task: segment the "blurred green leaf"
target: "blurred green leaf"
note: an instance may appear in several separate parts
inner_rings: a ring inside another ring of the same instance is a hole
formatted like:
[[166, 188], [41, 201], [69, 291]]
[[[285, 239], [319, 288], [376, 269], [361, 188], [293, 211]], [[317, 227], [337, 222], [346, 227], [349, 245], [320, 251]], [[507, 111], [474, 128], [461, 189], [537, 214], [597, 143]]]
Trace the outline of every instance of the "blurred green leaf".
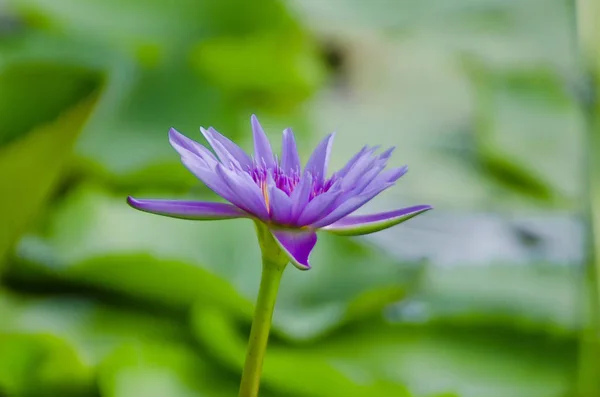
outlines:
[[[135, 308], [126, 308], [115, 305], [118, 301], [112, 299], [110, 305], [93, 300], [71, 296], [38, 298], [4, 293], [0, 296], [0, 315], [3, 320], [0, 326], [0, 368], [7, 368], [0, 376], [0, 390], [23, 390], [24, 384], [37, 372], [46, 375], [37, 383], [26, 386], [49, 392], [43, 395], [63, 395], [57, 391], [73, 389], [56, 389], [53, 384], [62, 386], [66, 378], [74, 389], [83, 385], [93, 390], [97, 384], [101, 396], [132, 395], [131, 389], [145, 391], [143, 395], [154, 396], [188, 395], [221, 396], [224, 390], [230, 389], [232, 395], [237, 388], [238, 378], [233, 378], [196, 352], [183, 317], [157, 312], [145, 312]], [[59, 338], [70, 346], [67, 352], [62, 348], [46, 359], [44, 354], [38, 351], [35, 338], [42, 340]], [[67, 365], [63, 363], [74, 361], [74, 355], [89, 364], [82, 378], [79, 361]], [[92, 379], [91, 368], [98, 372], [94, 374], [97, 379]], [[41, 394], [17, 394], [25, 396], [36, 396]], [[76, 393], [64, 396], [84, 396]], [[16, 343], [21, 339], [29, 343]]]
[[[375, 322], [322, 341], [311, 347], [303, 347], [301, 354], [310, 354], [313, 358], [327, 360], [354, 371], [364, 379], [383, 379], [393, 383], [403, 382], [417, 397], [449, 392], [465, 397], [535, 397], [560, 396], [569, 390], [576, 366], [575, 342], [545, 338], [537, 334], [507, 331], [497, 327], [480, 329], [475, 326], [460, 328], [387, 325]], [[289, 361], [297, 353], [283, 347]]]
[[67, 396], [78, 397], [93, 396], [93, 375], [90, 369], [83, 363], [78, 355], [69, 344], [56, 336], [45, 334], [25, 334], [0, 332], [0, 393], [10, 396], [34, 397]]
[[474, 324], [492, 326], [496, 324], [527, 332], [542, 332], [549, 335], [575, 337], [582, 324], [581, 297], [578, 292], [580, 288], [580, 279], [576, 271], [567, 267], [544, 264], [514, 265], [503, 263], [484, 266], [479, 265], [444, 267], [430, 267], [423, 273], [421, 285], [418, 292], [400, 305], [397, 319], [410, 323], [429, 323]]
[[156, 345], [141, 344], [143, 345], [125, 345], [118, 349], [103, 362], [99, 369], [99, 385], [101, 397], [128, 397], [134, 395], [153, 397], [165, 397], [169, 396], [186, 397], [217, 397], [235, 395], [237, 390], [236, 381], [225, 377], [213, 368], [211, 364], [201, 359], [186, 347], [168, 344]]
[[582, 156], [583, 133], [580, 113], [558, 75], [547, 70], [536, 68], [532, 70], [514, 70], [507, 72], [486, 71], [477, 68], [471, 70], [477, 94], [477, 121], [475, 134], [476, 152], [486, 172], [501, 183], [536, 199], [564, 205], [567, 198], [574, 202], [582, 188], [575, 176], [581, 173], [582, 164], [571, 160]]
[[[576, 367], [575, 342], [545, 338], [536, 333], [516, 332], [500, 328], [454, 327], [439, 327], [404, 325], [392, 325], [371, 321], [320, 340], [316, 344], [291, 345], [275, 341], [270, 344], [265, 361], [263, 383], [282, 393], [300, 391], [305, 395], [318, 396], [338, 395], [382, 397], [404, 395], [404, 384], [417, 396], [429, 396], [441, 393], [454, 393], [463, 397], [533, 397], [559, 396], [568, 390]], [[194, 315], [194, 329], [203, 346], [224, 364], [240, 371], [243, 363], [245, 340], [232, 322], [221, 313], [205, 310], [199, 307]]]
[[0, 133], [0, 147], [39, 126], [54, 121], [59, 115], [79, 102], [98, 88], [98, 73], [90, 70], [74, 66], [42, 63], [11, 63], [0, 70], [0, 118], [2, 125]]
[[316, 51], [299, 31], [297, 34], [285, 36], [276, 35], [246, 36], [240, 38], [220, 37], [199, 43], [192, 54], [192, 62], [209, 80], [226, 91], [241, 95], [259, 97], [263, 103], [279, 108], [287, 105], [292, 108], [315, 92], [322, 82], [324, 75], [323, 65], [319, 61]]
[[256, 0], [251, 3], [243, 0], [209, 0], [195, 3], [199, 13], [206, 17], [205, 28], [215, 35], [234, 36], [241, 37], [258, 32], [269, 32], [275, 35], [296, 31], [301, 29], [289, 11], [285, 0]]
[[4, 291], [0, 297], [0, 313], [3, 320], [0, 324], [0, 332], [11, 334], [29, 334], [54, 335], [68, 342], [85, 363], [95, 366], [122, 344], [144, 342], [160, 344], [165, 342], [182, 343], [189, 339], [187, 328], [180, 317], [159, 311], [143, 311], [133, 307], [118, 307], [116, 298], [111, 300], [112, 305], [102, 304], [103, 296], [95, 299], [77, 297], [73, 294], [64, 296], [32, 297], [20, 294], [9, 294]]
[[[291, 350], [271, 344], [267, 352], [264, 364], [262, 382], [265, 386], [285, 396], [293, 394], [320, 397], [347, 396], [351, 397], [402, 396], [408, 396], [407, 391], [401, 385], [356, 377], [352, 371], [333, 361], [325, 360], [313, 351], [301, 349]], [[239, 372], [243, 366], [245, 353], [246, 339], [239, 334], [230, 319], [224, 313], [196, 306], [193, 316], [193, 325], [196, 335], [208, 352], [217, 358], [224, 364]]]
[[[92, 85], [90, 73], [70, 73], [74, 70], [69, 67], [63, 68], [55, 66], [40, 74], [52, 80], [55, 72], [59, 82], [67, 87], [58, 95], [60, 107], [53, 102], [54, 92], [49, 91], [55, 83], [45, 86], [48, 90], [40, 91], [24, 88], [22, 96], [6, 98], [2, 103], [10, 109], [0, 108], [6, 115], [16, 111], [22, 118], [23, 112], [33, 112], [37, 114], [31, 118], [38, 124], [29, 121], [9, 127], [20, 133], [26, 128], [34, 128], [28, 134], [6, 146], [0, 148], [0, 184], [3, 188], [0, 197], [0, 217], [3, 221], [0, 230], [0, 263], [9, 248], [32, 221], [59, 179], [70, 154], [74, 143], [87, 119], [95, 106], [97, 97], [90, 92], [99, 89], [101, 83], [100, 76], [96, 75], [95, 85]], [[38, 75], [27, 67], [13, 71], [10, 81], [10, 89], [14, 91], [21, 85], [28, 86], [32, 83], [26, 79]], [[40, 110], [44, 103], [50, 106], [48, 110]], [[37, 96], [42, 94], [48, 97], [38, 99]]]
[[[179, 46], [192, 34], [200, 32], [202, 24], [197, 23], [204, 16], [198, 13], [197, 3], [192, 0], [176, 0], [167, 4], [162, 2], [142, 0], [135, 0], [124, 3], [113, 1], [91, 1], [81, 2], [74, 0], [49, 1], [45, 0], [10, 0], [14, 8], [29, 24], [50, 32], [65, 32], [71, 36], [79, 36], [91, 43], [108, 45], [117, 50], [124, 50], [134, 53], [153, 47], [163, 56], [170, 50]], [[119, 12], [115, 13], [117, 7]]]

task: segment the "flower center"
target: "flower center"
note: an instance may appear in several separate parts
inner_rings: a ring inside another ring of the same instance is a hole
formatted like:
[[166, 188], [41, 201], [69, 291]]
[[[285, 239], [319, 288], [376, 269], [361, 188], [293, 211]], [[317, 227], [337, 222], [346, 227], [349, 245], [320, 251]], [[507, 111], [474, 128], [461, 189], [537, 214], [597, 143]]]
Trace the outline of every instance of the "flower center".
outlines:
[[[269, 208], [270, 198], [268, 188], [268, 182], [271, 177], [272, 179], [278, 189], [290, 196], [301, 180], [301, 175], [299, 171], [291, 170], [287, 174], [280, 168], [278, 166], [270, 170], [265, 167], [254, 165], [248, 172], [257, 185], [260, 187], [263, 197], [268, 208]], [[317, 196], [326, 192], [332, 187], [337, 178], [334, 176], [323, 183], [313, 182], [310, 193], [309, 200], [313, 199]]]

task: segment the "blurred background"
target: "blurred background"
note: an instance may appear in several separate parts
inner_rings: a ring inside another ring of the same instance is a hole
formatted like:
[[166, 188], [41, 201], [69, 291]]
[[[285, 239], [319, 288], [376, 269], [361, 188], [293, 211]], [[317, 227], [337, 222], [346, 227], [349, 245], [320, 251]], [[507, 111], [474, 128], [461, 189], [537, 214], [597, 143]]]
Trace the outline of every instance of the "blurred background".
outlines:
[[591, 322], [600, 309], [588, 214], [594, 173], [586, 163], [587, 133], [600, 113], [594, 106], [594, 86], [579, 57], [577, 15], [588, 21], [587, 37], [594, 37], [593, 1], [581, 2], [584, 12], [570, 0], [2, 0], [0, 12], [0, 397], [209, 397], [236, 396], [259, 278], [259, 254], [251, 222], [240, 220], [203, 223], [177, 220], [140, 213], [126, 206], [125, 197], [217, 199], [183, 167], [166, 139], [170, 126], [203, 143], [198, 126], [211, 126], [251, 150], [250, 115], [256, 113], [277, 148], [283, 127], [295, 129], [303, 160], [326, 134], [336, 130], [331, 168], [341, 167], [363, 144], [397, 146], [392, 165], [409, 164], [411, 171], [394, 187], [360, 211], [365, 213], [418, 204], [432, 204], [437, 209], [392, 229], [359, 239], [321, 236], [308, 273], [289, 268], [284, 276], [265, 367], [261, 397], [531, 397], [600, 396], [600, 350], [594, 344], [600, 327]]

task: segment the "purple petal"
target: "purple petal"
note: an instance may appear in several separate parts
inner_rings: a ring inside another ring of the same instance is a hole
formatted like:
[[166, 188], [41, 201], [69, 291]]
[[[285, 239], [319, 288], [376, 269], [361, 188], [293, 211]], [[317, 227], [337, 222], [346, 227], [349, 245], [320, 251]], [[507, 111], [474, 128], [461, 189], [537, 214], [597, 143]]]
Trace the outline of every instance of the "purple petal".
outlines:
[[337, 177], [344, 177], [354, 166], [358, 160], [364, 156], [368, 149], [368, 146], [364, 146], [359, 152], [354, 155], [342, 169], [336, 172]]
[[395, 168], [382, 172], [382, 167], [375, 167], [364, 175], [357, 184], [356, 188], [352, 190], [352, 195], [357, 195], [390, 183], [394, 183], [409, 170], [407, 166], [404, 166], [399, 168]]
[[379, 157], [379, 159], [384, 160], [388, 160], [391, 156], [391, 155], [395, 149], [395, 147], [391, 147], [382, 153]]
[[293, 132], [290, 128], [283, 131], [282, 146], [281, 168], [285, 174], [291, 171], [300, 171], [301, 165]]
[[254, 143], [255, 149], [255, 161], [260, 165], [264, 161], [265, 165], [269, 168], [273, 168], [275, 166], [275, 162], [271, 146], [269, 141], [265, 133], [256, 116], [252, 114], [251, 121], [253, 132]]
[[354, 187], [358, 185], [367, 172], [373, 168], [377, 162], [377, 157], [372, 156], [373, 149], [368, 149], [362, 157], [358, 159], [355, 163], [342, 178], [342, 188], [346, 190], [350, 190]]
[[342, 193], [340, 190], [330, 190], [317, 196], [307, 204], [299, 217], [297, 218], [296, 223], [299, 226], [303, 226], [311, 224], [329, 214], [335, 207], [335, 202]]
[[394, 226], [420, 214], [432, 209], [430, 205], [420, 205], [392, 211], [368, 215], [347, 216], [334, 223], [322, 228], [322, 230], [341, 235], [362, 235], [377, 232], [388, 228]]
[[211, 127], [207, 130], [201, 127], [200, 130], [206, 139], [210, 144], [222, 163], [227, 165], [232, 162], [240, 165], [245, 168], [251, 166], [252, 162], [249, 156], [237, 145], [226, 137], [221, 134]]
[[305, 173], [308, 172], [313, 176], [315, 183], [322, 184], [327, 174], [327, 167], [334, 137], [334, 132], [322, 140], [312, 154], [307, 163], [305, 169]]
[[372, 186], [372, 182], [376, 179], [383, 169], [383, 166], [375, 166], [370, 169], [365, 171], [355, 182], [354, 187], [347, 190], [348, 193], [350, 193], [349, 196], [355, 196], [359, 194], [368, 189], [368, 187]]
[[292, 202], [292, 211], [291, 215], [293, 222], [297, 219], [307, 205], [309, 201], [313, 183], [311, 175], [306, 173], [301, 176], [300, 181], [293, 191], [290, 197]]
[[371, 186], [374, 186], [376, 184], [395, 183], [397, 180], [408, 172], [408, 166], [405, 166], [397, 168], [393, 168], [385, 171], [378, 175], [372, 182]]
[[384, 190], [393, 185], [393, 183], [389, 183], [370, 190], [349, 199], [341, 204], [337, 208], [320, 220], [312, 224], [311, 227], [316, 228], [321, 228], [329, 225], [343, 218], [361, 207]]
[[202, 145], [183, 135], [173, 128], [169, 129], [169, 140], [173, 148], [179, 153], [182, 158], [188, 158], [197, 161], [201, 165], [214, 165], [217, 161], [213, 154], [206, 148]]
[[136, 199], [130, 196], [126, 200], [132, 207], [145, 212], [177, 218], [196, 220], [214, 220], [240, 218], [248, 217], [249, 215], [231, 204], [212, 202], [184, 201], [170, 200], [144, 199]]
[[270, 230], [279, 245], [288, 256], [292, 264], [301, 270], [309, 270], [311, 267], [309, 263], [309, 256], [317, 241], [317, 234], [313, 231], [309, 231], [287, 230], [280, 229], [276, 230]]
[[[197, 160], [186, 157], [182, 157], [182, 163], [200, 180], [215, 193], [233, 204], [243, 209], [247, 210], [247, 208], [240, 207], [239, 201], [236, 201], [236, 197], [225, 182], [216, 172], [215, 168], [201, 165]], [[215, 159], [215, 167], [219, 164]]]
[[290, 225], [292, 221], [291, 212], [292, 206], [292, 202], [290, 197], [280, 189], [276, 185], [271, 175], [269, 173], [268, 188], [269, 206], [271, 219], [275, 222], [282, 225]]
[[215, 172], [224, 180], [226, 184], [233, 193], [235, 197], [232, 203], [249, 212], [259, 218], [266, 221], [270, 219], [265, 200], [261, 191], [258, 186], [246, 172], [238, 172], [226, 168], [218, 164]]

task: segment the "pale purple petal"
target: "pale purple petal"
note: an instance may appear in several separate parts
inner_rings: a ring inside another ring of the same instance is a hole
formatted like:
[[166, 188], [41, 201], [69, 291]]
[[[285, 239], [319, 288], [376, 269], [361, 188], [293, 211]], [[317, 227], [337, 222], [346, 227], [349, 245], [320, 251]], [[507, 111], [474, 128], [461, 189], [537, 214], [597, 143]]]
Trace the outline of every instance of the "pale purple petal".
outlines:
[[334, 137], [334, 132], [322, 140], [313, 152], [306, 165], [305, 169], [305, 173], [308, 172], [313, 176], [315, 183], [322, 184], [327, 174], [327, 168]]
[[198, 161], [202, 165], [213, 165], [218, 161], [209, 150], [199, 143], [181, 134], [172, 127], [169, 131], [169, 140], [173, 148], [179, 153], [182, 158], [186, 157], [192, 160]]
[[369, 149], [368, 146], [364, 146], [360, 151], [353, 156], [343, 168], [335, 173], [335, 175], [339, 177], [343, 177], [353, 168], [357, 161], [365, 155]]
[[311, 175], [305, 173], [301, 178], [299, 183], [294, 189], [290, 197], [292, 202], [292, 212], [291, 216], [294, 221], [298, 218], [308, 203], [309, 201], [313, 183]]
[[313, 231], [304, 231], [281, 229], [271, 230], [271, 231], [276, 241], [289, 258], [292, 264], [301, 270], [309, 270], [311, 267], [309, 261], [309, 256], [317, 241], [317, 234]]
[[259, 187], [246, 172], [238, 172], [226, 168], [219, 164], [216, 169], [216, 173], [223, 179], [235, 196], [235, 201], [231, 201], [241, 208], [251, 213], [262, 220], [269, 220], [269, 215], [265, 200]]
[[353, 188], [348, 189], [348, 196], [355, 196], [361, 193], [367, 189], [383, 170], [383, 166], [375, 166], [361, 175], [355, 183]]
[[213, 202], [184, 201], [172, 200], [146, 199], [137, 199], [129, 196], [126, 201], [133, 207], [142, 211], [165, 216], [184, 219], [197, 220], [215, 220], [239, 218], [249, 217], [249, 214], [230, 204]]
[[301, 165], [293, 132], [290, 128], [283, 131], [281, 164], [280, 167], [285, 173], [294, 172], [299, 172], [301, 168]]
[[[235, 205], [245, 210], [248, 208], [241, 207], [237, 204], [241, 204], [236, 199], [236, 197], [226, 183], [216, 172], [215, 168], [210, 168], [202, 165], [196, 160], [186, 157], [182, 157], [182, 163], [199, 179], [209, 188], [218, 195]], [[219, 163], [215, 162], [215, 167]]]
[[393, 183], [389, 183], [370, 190], [349, 199], [341, 204], [337, 208], [320, 220], [312, 224], [311, 227], [316, 228], [322, 228], [335, 222], [357, 210], [384, 190], [394, 185]]
[[341, 235], [362, 235], [377, 232], [399, 224], [409, 219], [434, 208], [428, 205], [419, 205], [393, 211], [367, 215], [347, 216], [334, 223], [322, 228], [322, 230]]
[[271, 146], [269, 141], [265, 133], [256, 116], [252, 114], [251, 120], [255, 150], [255, 160], [259, 166], [263, 162], [267, 167], [271, 169], [275, 166], [275, 161]]
[[391, 156], [395, 149], [395, 147], [392, 147], [388, 149], [381, 154], [379, 155], [379, 159], [387, 161]]
[[297, 226], [303, 226], [311, 224], [322, 218], [334, 209], [336, 200], [343, 192], [339, 190], [331, 190], [317, 196], [308, 203], [296, 221]]
[[371, 155], [374, 149], [368, 149], [362, 157], [358, 159], [354, 165], [350, 168], [346, 174], [342, 179], [342, 188], [346, 190], [351, 190], [356, 187], [358, 183], [365, 175], [368, 171], [372, 169], [377, 162], [377, 158]]
[[227, 165], [230, 163], [234, 163], [245, 168], [251, 166], [252, 162], [249, 156], [237, 145], [226, 137], [221, 134], [211, 127], [207, 130], [201, 127], [200, 130], [215, 152], [223, 164]]
[[271, 219], [275, 222], [282, 225], [290, 225], [292, 221], [291, 215], [292, 203], [291, 198], [285, 193], [277, 187], [271, 175], [269, 175], [268, 186], [269, 206]]
[[387, 171], [383, 172], [380, 176], [384, 182], [392, 183], [397, 181], [397, 180], [408, 172], [408, 166], [406, 165], [399, 168], [394, 168]]
[[363, 190], [369, 190], [388, 183], [394, 183], [401, 177], [408, 172], [408, 166], [402, 166], [404, 167], [390, 169], [383, 172], [376, 176]]

